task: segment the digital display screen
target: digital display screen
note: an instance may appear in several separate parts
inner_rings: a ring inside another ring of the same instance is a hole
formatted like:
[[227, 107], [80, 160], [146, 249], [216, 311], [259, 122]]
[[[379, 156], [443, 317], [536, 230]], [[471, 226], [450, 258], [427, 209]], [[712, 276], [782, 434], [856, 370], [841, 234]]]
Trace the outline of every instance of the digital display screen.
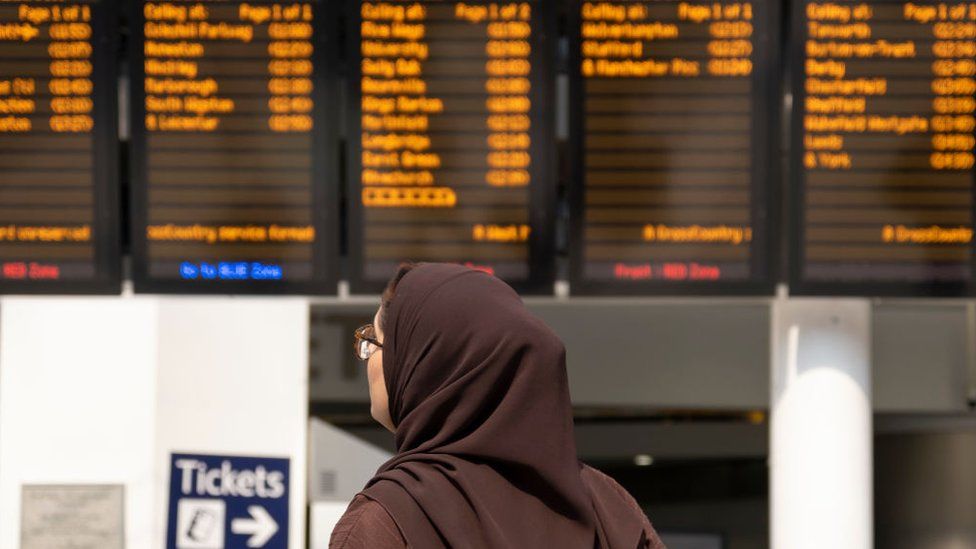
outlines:
[[133, 276], [137, 291], [224, 293], [335, 293], [337, 222], [336, 117], [325, 109], [333, 104], [328, 73], [334, 51], [328, 46], [335, 17], [327, 13], [325, 4], [317, 1], [281, 2], [236, 2], [227, 1], [132, 2], [132, 142]]
[[119, 219], [117, 188], [117, 100], [115, 50], [115, 11], [103, 1], [0, 1], [0, 293], [118, 293], [120, 286]]
[[578, 294], [655, 294], [770, 293], [772, 289], [770, 230], [770, 190], [778, 175], [776, 154], [772, 154], [778, 98], [776, 13], [766, 0], [746, 1], [690, 2], [668, 1], [579, 2], [574, 5], [570, 47], [571, 179], [570, 293]]
[[930, 3], [876, 1], [872, 2], [799, 2], [794, 17], [794, 107], [793, 164], [795, 258], [792, 265], [791, 291], [813, 294], [920, 295], [961, 295], [969, 292], [972, 279], [972, 237], [976, 71], [976, 2], [949, 2]]
[[524, 293], [552, 293], [554, 274], [555, 153], [553, 143], [555, 9], [546, 2], [469, 2], [423, 1], [415, 2], [349, 2], [346, 7], [350, 21], [348, 157], [350, 287], [356, 293], [380, 291], [401, 261], [433, 261], [462, 263], [494, 274]]

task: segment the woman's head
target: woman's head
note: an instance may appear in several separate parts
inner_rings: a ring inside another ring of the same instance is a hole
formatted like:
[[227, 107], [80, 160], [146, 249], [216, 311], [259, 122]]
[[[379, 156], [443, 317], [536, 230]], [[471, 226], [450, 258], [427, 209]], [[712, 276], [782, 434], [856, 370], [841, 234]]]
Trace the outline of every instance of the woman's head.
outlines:
[[[458, 265], [429, 263], [406, 267], [395, 275], [374, 318], [383, 347], [371, 356], [368, 368], [373, 417], [396, 434], [398, 449], [439, 446], [475, 429], [520, 431], [534, 424], [523, 413], [530, 411], [539, 414], [536, 419], [565, 428], [571, 420], [562, 343], [543, 322], [527, 311], [517, 293], [497, 277]], [[504, 410], [491, 421], [493, 412]]]

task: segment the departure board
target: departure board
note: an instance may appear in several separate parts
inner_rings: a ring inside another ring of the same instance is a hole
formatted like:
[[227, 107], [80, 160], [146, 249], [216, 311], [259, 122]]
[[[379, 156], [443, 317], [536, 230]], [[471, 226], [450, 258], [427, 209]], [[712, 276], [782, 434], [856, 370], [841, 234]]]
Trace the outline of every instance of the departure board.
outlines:
[[770, 293], [772, 289], [769, 228], [770, 187], [778, 173], [771, 143], [778, 102], [776, 68], [776, 12], [765, 0], [748, 1], [688, 2], [667, 0], [646, 2], [578, 2], [571, 63], [572, 142], [576, 149], [572, 192], [571, 293], [654, 294]]
[[327, 40], [335, 37], [335, 16], [326, 12], [327, 4], [316, 1], [247, 2], [225, 1], [149, 2], [132, 2], [132, 142], [133, 276], [137, 291], [224, 293], [332, 293], [336, 292], [337, 186], [336, 116], [325, 110], [334, 103], [329, 72], [335, 52]]
[[555, 168], [553, 142], [553, 49], [555, 45], [555, 10], [546, 2], [469, 2], [425, 1], [417, 2], [348, 2], [350, 89], [348, 161], [350, 231], [351, 289], [356, 293], [379, 291], [401, 261], [434, 261], [462, 263], [499, 276], [524, 293], [551, 293], [554, 276], [553, 234], [555, 201]]
[[927, 3], [874, 1], [870, 2], [800, 2], [795, 12], [794, 138], [793, 143], [795, 250], [790, 289], [798, 293], [887, 295], [957, 295], [971, 292], [974, 141], [976, 105], [976, 2], [947, 2]]
[[110, 293], [120, 291], [119, 218], [117, 191], [117, 109], [115, 49], [114, 6], [106, 1], [0, 1], [0, 293]]

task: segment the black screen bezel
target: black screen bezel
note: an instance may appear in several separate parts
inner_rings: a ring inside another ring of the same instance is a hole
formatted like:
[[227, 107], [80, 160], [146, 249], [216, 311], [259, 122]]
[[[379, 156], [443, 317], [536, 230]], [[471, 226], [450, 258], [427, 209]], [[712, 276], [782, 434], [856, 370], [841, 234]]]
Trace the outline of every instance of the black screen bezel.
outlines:
[[[144, 123], [145, 114], [143, 30], [144, 26], [143, 7], [148, 0], [129, 2], [130, 111], [130, 234], [133, 284], [135, 293], [237, 295], [333, 295], [337, 294], [339, 233], [338, 191], [339, 183], [338, 168], [339, 160], [338, 149], [335, 68], [337, 64], [338, 28], [333, 2], [324, 0], [305, 0], [313, 4], [314, 65], [314, 109], [312, 194], [313, 198], [313, 223], [316, 233], [312, 256], [313, 278], [307, 281], [233, 281], [207, 280], [187, 281], [154, 278], [149, 275], [148, 243], [145, 232], [148, 220], [147, 139]], [[250, 3], [273, 3], [274, 0], [254, 0]]]
[[93, 94], [93, 118], [95, 122], [93, 133], [93, 243], [95, 247], [94, 261], [95, 275], [91, 280], [0, 280], [0, 295], [57, 295], [66, 294], [89, 295], [118, 295], [121, 290], [121, 216], [120, 203], [118, 114], [119, 110], [118, 89], [118, 19], [117, 0], [92, 0], [87, 2], [92, 8], [91, 26], [92, 30]]
[[[556, 269], [555, 246], [557, 161], [555, 144], [554, 93], [555, 61], [558, 38], [557, 13], [553, 0], [531, 0], [534, 7], [532, 11], [532, 85], [531, 98], [533, 115], [531, 136], [532, 172], [530, 197], [529, 277], [523, 281], [506, 281], [522, 295], [551, 295], [554, 290]], [[348, 232], [349, 286], [352, 294], [375, 294], [382, 291], [387, 281], [370, 279], [365, 276], [364, 235], [364, 213], [360, 198], [362, 187], [359, 175], [361, 171], [361, 78], [360, 31], [361, 25], [360, 2], [347, 0], [345, 4], [347, 15], [347, 38], [346, 165]], [[481, 0], [476, 3], [491, 3]]]
[[[849, 282], [837, 281], [811, 281], [803, 278], [803, 268], [805, 264], [805, 170], [803, 166], [804, 134], [802, 123], [804, 110], [805, 95], [803, 66], [805, 59], [803, 45], [808, 35], [804, 8], [810, 0], [792, 0], [792, 29], [790, 51], [793, 96], [792, 111], [790, 167], [790, 194], [788, 202], [790, 243], [789, 274], [789, 286], [791, 295], [804, 296], [930, 297], [964, 297], [974, 292], [973, 269], [976, 256], [973, 252], [973, 243], [970, 244], [970, 282], [891, 282], [866, 280]], [[879, 0], [879, 2], [895, 4], [894, 0]], [[976, 189], [976, 169], [972, 173]]]
[[612, 296], [697, 296], [731, 295], [736, 296], [768, 296], [773, 294], [778, 280], [778, 261], [779, 241], [774, 230], [778, 221], [779, 189], [782, 178], [780, 166], [780, 102], [782, 95], [779, 33], [780, 10], [778, 0], [765, 0], [753, 3], [762, 7], [754, 21], [763, 25], [756, 41], [756, 54], [753, 59], [753, 80], [755, 89], [763, 91], [753, 95], [753, 145], [751, 153], [754, 173], [751, 194], [751, 217], [754, 222], [754, 236], [750, 252], [750, 262], [753, 275], [749, 280], [708, 282], [682, 281], [600, 281], [584, 277], [585, 262], [584, 253], [585, 188], [583, 159], [585, 132], [583, 125], [583, 79], [581, 73], [581, 8], [584, 0], [573, 0], [569, 10], [569, 128], [570, 172], [568, 193], [570, 208], [569, 261], [569, 281], [571, 295]]

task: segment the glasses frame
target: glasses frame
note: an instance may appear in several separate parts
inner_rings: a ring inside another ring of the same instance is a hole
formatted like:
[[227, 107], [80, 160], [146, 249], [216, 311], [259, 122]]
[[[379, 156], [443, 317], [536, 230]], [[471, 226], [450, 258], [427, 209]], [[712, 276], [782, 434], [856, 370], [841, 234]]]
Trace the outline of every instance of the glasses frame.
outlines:
[[[375, 327], [371, 322], [356, 329], [354, 333], [354, 353], [357, 359], [361, 361], [367, 361], [377, 349], [383, 349], [382, 343], [373, 337], [366, 334], [371, 333], [375, 333]], [[362, 342], [366, 342], [372, 345], [372, 347], [367, 347], [368, 351], [363, 355], [360, 350], [362, 347]]]

